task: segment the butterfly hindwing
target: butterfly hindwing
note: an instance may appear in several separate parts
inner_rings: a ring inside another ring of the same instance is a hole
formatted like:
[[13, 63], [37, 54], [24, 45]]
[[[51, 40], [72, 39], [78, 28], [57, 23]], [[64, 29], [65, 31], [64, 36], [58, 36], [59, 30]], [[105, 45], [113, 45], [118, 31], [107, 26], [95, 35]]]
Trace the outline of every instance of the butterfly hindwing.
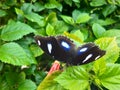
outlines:
[[77, 52], [77, 54], [73, 62], [71, 63], [74, 65], [80, 64], [78, 65], [83, 64], [89, 63], [95, 60], [100, 58], [101, 57], [105, 54], [105, 51], [102, 50], [97, 46], [93, 43], [90, 43], [83, 45], [80, 47], [78, 47], [76, 54]]

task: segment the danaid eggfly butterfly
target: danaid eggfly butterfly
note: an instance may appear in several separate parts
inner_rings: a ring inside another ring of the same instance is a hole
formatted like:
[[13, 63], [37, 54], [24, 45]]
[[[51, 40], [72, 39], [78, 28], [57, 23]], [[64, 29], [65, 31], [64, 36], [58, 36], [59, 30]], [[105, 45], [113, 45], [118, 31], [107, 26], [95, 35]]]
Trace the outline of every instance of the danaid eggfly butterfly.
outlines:
[[64, 36], [55, 36], [57, 37], [51, 36], [47, 37], [39, 36], [35, 36], [35, 40], [36, 42], [43, 51], [55, 59], [66, 63], [69, 65], [80, 65], [92, 62], [93, 61], [98, 59], [104, 55], [105, 55], [105, 51], [100, 49], [100, 48], [93, 43], [88, 43], [83, 45], [79, 47], [76, 46], [71, 40]]

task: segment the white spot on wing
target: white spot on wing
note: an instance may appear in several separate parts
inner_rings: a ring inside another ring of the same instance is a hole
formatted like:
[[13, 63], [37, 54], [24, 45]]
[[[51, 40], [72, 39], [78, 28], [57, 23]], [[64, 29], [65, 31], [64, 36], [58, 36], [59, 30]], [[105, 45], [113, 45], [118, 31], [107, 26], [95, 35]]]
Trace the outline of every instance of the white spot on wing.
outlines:
[[81, 49], [80, 48], [80, 52], [84, 52], [89, 48], [85, 47]]
[[96, 61], [99, 57], [100, 59], [100, 55], [99, 55], [95, 58]]
[[90, 54], [82, 61], [83, 63], [90, 59], [90, 58], [94, 55]]
[[70, 48], [69, 44], [67, 42], [63, 41], [62, 41], [61, 45], [66, 48]]
[[37, 41], [39, 46], [41, 45], [41, 42], [39, 40]]
[[51, 53], [52, 49], [52, 44], [48, 43], [47, 45], [49, 53]]

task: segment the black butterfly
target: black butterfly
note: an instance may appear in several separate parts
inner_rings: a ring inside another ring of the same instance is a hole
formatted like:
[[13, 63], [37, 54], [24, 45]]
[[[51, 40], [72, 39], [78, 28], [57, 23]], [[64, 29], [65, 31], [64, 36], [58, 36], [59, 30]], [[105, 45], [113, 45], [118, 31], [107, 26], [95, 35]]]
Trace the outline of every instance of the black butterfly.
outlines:
[[45, 37], [39, 36], [35, 36], [36, 43], [37, 43], [44, 52], [53, 57], [53, 58], [66, 63], [70, 65], [79, 65], [88, 63], [93, 61], [103, 56], [104, 54], [105, 56], [105, 51], [100, 49], [100, 48], [93, 43], [88, 43], [79, 47], [76, 47], [75, 43], [74, 45], [73, 42], [71, 40], [64, 36], [59, 36], [53, 37], [55, 36]]

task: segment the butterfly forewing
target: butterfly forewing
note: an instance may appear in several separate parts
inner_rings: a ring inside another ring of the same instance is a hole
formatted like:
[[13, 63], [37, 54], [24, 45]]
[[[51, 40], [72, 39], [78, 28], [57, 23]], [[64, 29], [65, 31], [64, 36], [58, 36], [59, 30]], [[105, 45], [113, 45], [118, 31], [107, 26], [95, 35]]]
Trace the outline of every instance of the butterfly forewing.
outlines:
[[66, 59], [68, 55], [66, 52], [66, 51], [63, 50], [58, 43], [56, 39], [57, 38], [50, 36], [52, 37], [45, 37], [39, 36], [35, 36], [35, 39], [38, 44], [43, 51], [55, 59], [56, 59], [60, 61], [66, 62]]
[[70, 53], [72, 49], [74, 49], [75, 46], [71, 40], [66, 37], [62, 36], [57, 36], [56, 38], [58, 43], [60, 47], [68, 53]]

